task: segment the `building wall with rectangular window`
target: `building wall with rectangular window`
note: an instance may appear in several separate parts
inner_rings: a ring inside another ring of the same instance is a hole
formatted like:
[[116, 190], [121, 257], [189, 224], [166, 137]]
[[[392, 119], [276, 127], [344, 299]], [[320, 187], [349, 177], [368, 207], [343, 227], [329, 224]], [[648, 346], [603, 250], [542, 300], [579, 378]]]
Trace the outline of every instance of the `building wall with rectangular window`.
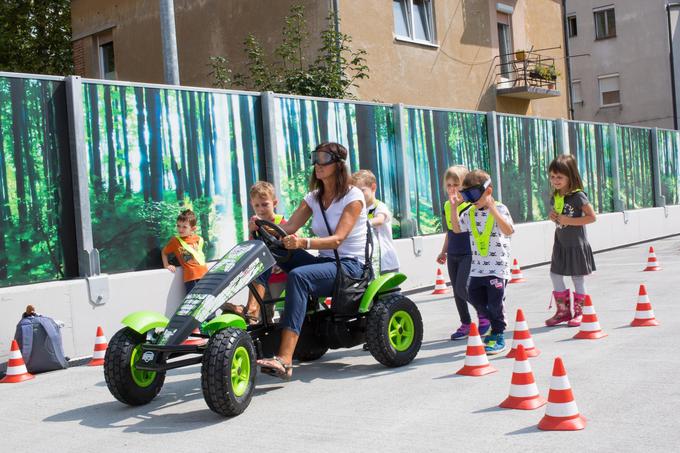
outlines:
[[572, 80], [580, 80], [580, 93], [582, 102], [573, 103], [574, 119], [586, 121], [609, 122], [642, 126], [674, 128], [670, 71], [668, 27], [664, 0], [649, 0], [643, 3], [636, 0], [610, 0], [606, 2], [595, 0], [566, 0], [566, 16], [576, 18], [577, 34], [569, 38]]

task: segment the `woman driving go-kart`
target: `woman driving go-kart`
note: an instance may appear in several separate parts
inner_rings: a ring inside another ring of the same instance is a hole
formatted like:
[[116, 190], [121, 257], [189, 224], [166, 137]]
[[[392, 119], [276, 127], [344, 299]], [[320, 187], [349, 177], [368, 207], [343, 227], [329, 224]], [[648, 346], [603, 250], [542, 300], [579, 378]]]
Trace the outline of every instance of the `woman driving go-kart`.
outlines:
[[[281, 320], [281, 340], [278, 354], [271, 358], [264, 358], [257, 361], [263, 372], [289, 380], [292, 373], [292, 359], [301, 332], [310, 293], [317, 297], [332, 296], [337, 273], [336, 252], [345, 275], [358, 279], [365, 271], [365, 253], [368, 231], [367, 214], [363, 193], [357, 188], [350, 185], [350, 176], [346, 161], [348, 152], [342, 145], [335, 143], [322, 143], [310, 154], [314, 168], [310, 181], [310, 192], [305, 196], [286, 224], [280, 226], [287, 234], [282, 240], [283, 247], [292, 251], [289, 259], [280, 265], [288, 274], [284, 310]], [[312, 217], [311, 228], [316, 237], [299, 237], [294, 234]], [[248, 228], [253, 232], [257, 231], [256, 219], [252, 217]], [[305, 250], [319, 250], [317, 257]]]

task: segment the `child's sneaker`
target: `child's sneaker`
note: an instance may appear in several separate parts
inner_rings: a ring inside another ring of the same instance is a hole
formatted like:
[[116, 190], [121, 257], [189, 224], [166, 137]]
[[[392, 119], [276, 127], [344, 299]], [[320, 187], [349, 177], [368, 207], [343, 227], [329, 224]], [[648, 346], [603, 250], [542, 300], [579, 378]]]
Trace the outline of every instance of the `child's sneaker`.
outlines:
[[468, 337], [470, 330], [470, 324], [461, 324], [461, 325], [450, 337], [451, 340], [460, 340], [465, 339]]
[[479, 323], [478, 328], [480, 336], [480, 337], [484, 337], [485, 336], [490, 332], [491, 325], [490, 321], [486, 318], [480, 316], [479, 319]]
[[485, 350], [487, 355], [493, 355], [501, 353], [506, 350], [506, 345], [505, 340], [503, 334], [493, 334], [493, 333], [488, 336], [484, 339], [485, 346]]

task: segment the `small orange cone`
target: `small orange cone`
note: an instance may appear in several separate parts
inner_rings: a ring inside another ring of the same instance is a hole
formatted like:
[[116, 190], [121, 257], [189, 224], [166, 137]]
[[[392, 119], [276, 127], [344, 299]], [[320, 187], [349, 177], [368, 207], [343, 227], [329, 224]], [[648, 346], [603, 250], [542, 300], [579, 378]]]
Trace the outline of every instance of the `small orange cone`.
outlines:
[[446, 294], [448, 291], [441, 268], [437, 268], [434, 291], [430, 294], [435, 295], [442, 294]]
[[577, 339], [599, 339], [607, 336], [608, 334], [602, 331], [590, 296], [586, 294], [586, 298], [583, 309], [583, 315], [579, 332], [572, 338]]
[[104, 360], [106, 351], [108, 344], [106, 337], [104, 335], [103, 330], [100, 325], [97, 328], [93, 355], [91, 360], [88, 364], [88, 366], [100, 366], [104, 364]]
[[532, 410], [540, 407], [546, 404], [546, 400], [540, 396], [528, 358], [523, 345], [519, 344], [517, 349], [509, 394], [509, 396], [498, 406], [504, 408], [526, 410]]
[[656, 257], [653, 246], [649, 246], [649, 253], [647, 263], [647, 267], [643, 270], [646, 271], [658, 271], [662, 269]]
[[187, 339], [180, 344], [185, 345], [201, 345], [207, 343], [208, 339], [201, 337], [201, 333], [199, 328], [195, 328], [191, 333], [188, 339]]
[[27, 369], [17, 342], [16, 340], [12, 340], [9, 359], [7, 366], [6, 375], [0, 382], [1, 383], [17, 383], [28, 380], [33, 379], [34, 375], [28, 373]]
[[513, 264], [511, 271], [511, 280], [507, 283], [518, 283], [525, 282], [526, 280], [523, 276], [522, 272], [518, 263], [517, 259], [514, 259]]
[[485, 346], [480, 337], [477, 325], [473, 322], [470, 326], [470, 330], [467, 342], [466, 356], [465, 357], [464, 365], [456, 374], [468, 376], [481, 376], [492, 373], [497, 371], [497, 369], [490, 365], [485, 350]]
[[554, 363], [553, 373], [550, 383], [550, 387], [545, 415], [538, 424], [538, 428], [542, 430], [571, 431], [584, 429], [586, 425], [586, 419], [579, 413], [561, 357], [556, 357]]
[[644, 284], [641, 284], [639, 290], [638, 302], [637, 303], [635, 317], [630, 325], [634, 327], [649, 326], [658, 326], [659, 322], [655, 318], [649, 298]]
[[512, 345], [510, 352], [505, 356], [508, 358], [514, 358], [518, 347], [522, 345], [525, 352], [528, 357], [535, 357], [540, 354], [540, 350], [535, 347], [534, 343], [522, 310], [518, 309], [517, 311]]

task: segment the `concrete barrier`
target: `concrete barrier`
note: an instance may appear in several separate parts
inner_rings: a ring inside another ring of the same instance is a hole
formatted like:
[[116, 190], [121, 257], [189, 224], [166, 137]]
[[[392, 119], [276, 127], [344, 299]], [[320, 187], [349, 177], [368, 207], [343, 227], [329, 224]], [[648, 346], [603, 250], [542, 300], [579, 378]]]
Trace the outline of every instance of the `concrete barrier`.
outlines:
[[[91, 355], [97, 326], [101, 324], [108, 339], [121, 327], [120, 321], [126, 314], [138, 310], [153, 310], [171, 316], [182, 299], [184, 291], [181, 270], [174, 275], [163, 269], [154, 270], [108, 275], [109, 297], [103, 305], [92, 305], [86, 279], [80, 279], [11, 287], [0, 289], [0, 363], [7, 360], [16, 325], [27, 304], [33, 304], [38, 312], [64, 322], [62, 331], [65, 354], [73, 358]], [[680, 234], [680, 205], [664, 208], [653, 208], [599, 215], [596, 223], [587, 227], [589, 238], [594, 251], [600, 251], [663, 237]], [[394, 241], [401, 263], [401, 269], [409, 278], [403, 287], [407, 290], [433, 286], [436, 269], [435, 259], [443, 244], [443, 234]], [[516, 225], [516, 232], [512, 241], [512, 251], [522, 267], [550, 262], [555, 225], [548, 221]], [[245, 301], [245, 292], [236, 296], [238, 301]], [[640, 266], [644, 265], [646, 256], [640, 256]]]

